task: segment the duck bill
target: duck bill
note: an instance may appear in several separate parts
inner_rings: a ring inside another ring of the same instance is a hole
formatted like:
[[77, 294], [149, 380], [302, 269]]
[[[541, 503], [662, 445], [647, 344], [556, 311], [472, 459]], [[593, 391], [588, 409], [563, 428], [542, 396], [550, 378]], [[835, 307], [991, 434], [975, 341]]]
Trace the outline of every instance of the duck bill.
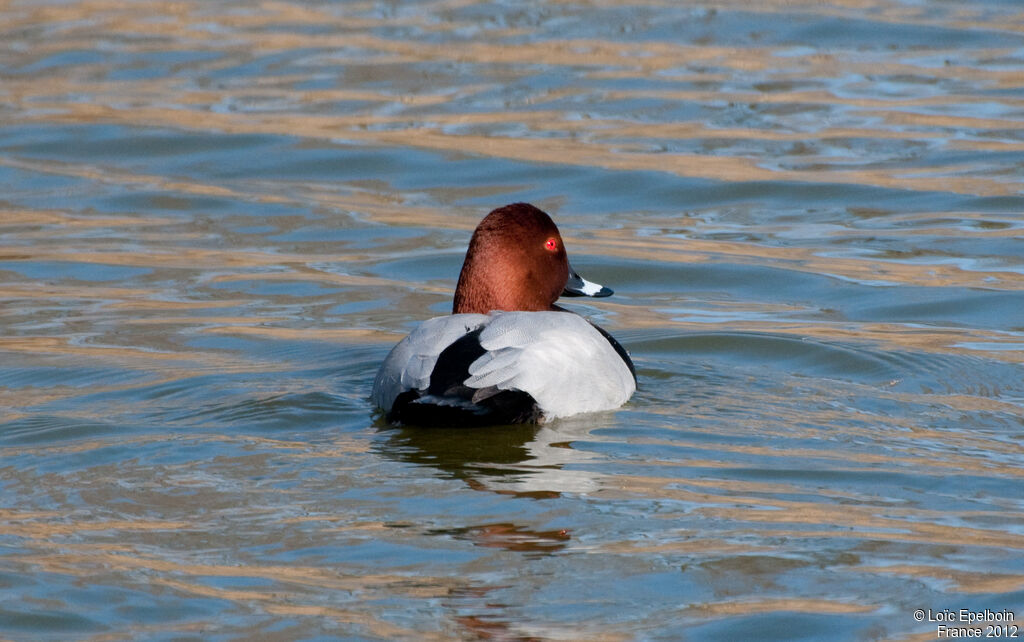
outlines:
[[586, 296], [594, 297], [598, 298], [612, 295], [614, 291], [609, 288], [596, 283], [585, 280], [569, 265], [569, 278], [562, 295], [567, 297]]

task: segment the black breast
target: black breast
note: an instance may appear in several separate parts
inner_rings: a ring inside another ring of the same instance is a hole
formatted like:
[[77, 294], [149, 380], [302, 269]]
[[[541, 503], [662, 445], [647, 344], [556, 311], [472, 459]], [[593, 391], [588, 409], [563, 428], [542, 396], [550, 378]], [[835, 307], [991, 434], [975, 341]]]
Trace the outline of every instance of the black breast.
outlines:
[[459, 338], [440, 353], [432, 373], [427, 391], [409, 390], [398, 395], [388, 415], [388, 420], [409, 425], [434, 426], [479, 426], [537, 422], [543, 417], [533, 397], [522, 390], [500, 390], [494, 387], [475, 388], [465, 385], [470, 365], [487, 351], [479, 344], [482, 327]]

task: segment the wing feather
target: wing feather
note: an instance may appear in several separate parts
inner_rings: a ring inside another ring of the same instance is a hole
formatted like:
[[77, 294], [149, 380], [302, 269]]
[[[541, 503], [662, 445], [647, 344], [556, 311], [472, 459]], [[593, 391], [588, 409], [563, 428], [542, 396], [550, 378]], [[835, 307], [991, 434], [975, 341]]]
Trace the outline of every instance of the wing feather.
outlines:
[[578, 315], [564, 312], [506, 312], [492, 315], [480, 336], [480, 343], [488, 351], [470, 366], [467, 385], [475, 388], [492, 386], [506, 390], [521, 390], [531, 395], [547, 417], [567, 416], [575, 413], [617, 408], [635, 392], [635, 381], [629, 368], [609, 342], [594, 326]]
[[409, 390], [426, 390], [430, 383], [430, 377], [440, 353], [460, 337], [480, 327], [489, 317], [481, 314], [458, 314], [433, 318], [423, 322], [393, 348], [386, 358], [376, 376], [371, 397], [372, 401], [380, 408], [389, 411], [398, 395]]

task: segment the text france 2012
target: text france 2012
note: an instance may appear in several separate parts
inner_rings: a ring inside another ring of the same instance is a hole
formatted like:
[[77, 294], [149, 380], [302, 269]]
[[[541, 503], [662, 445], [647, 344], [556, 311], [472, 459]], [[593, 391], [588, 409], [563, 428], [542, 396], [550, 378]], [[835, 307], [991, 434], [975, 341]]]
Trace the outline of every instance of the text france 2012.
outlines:
[[914, 614], [915, 621], [935, 623], [936, 639], [965, 639], [969, 638], [982, 639], [1024, 639], [1024, 633], [1016, 621], [1015, 613], [1007, 609], [963, 609], [915, 609]]

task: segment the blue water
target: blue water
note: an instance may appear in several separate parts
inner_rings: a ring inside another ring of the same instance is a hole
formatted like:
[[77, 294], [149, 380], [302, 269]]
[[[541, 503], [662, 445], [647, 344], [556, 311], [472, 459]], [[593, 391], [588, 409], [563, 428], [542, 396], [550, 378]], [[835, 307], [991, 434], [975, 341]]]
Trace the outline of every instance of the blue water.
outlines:
[[[202, 3], [17, 2], [0, 7], [0, 299], [0, 637], [13, 640], [574, 639], [935, 639], [940, 622], [916, 620], [915, 610], [1007, 610], [1024, 620], [1024, 181], [1024, 17], [1015, 2], [699, 3]], [[390, 347], [422, 319], [447, 313], [469, 234], [487, 211], [513, 201], [533, 201], [559, 223], [575, 268], [616, 290], [613, 298], [565, 304], [611, 331], [633, 355], [640, 389], [623, 409], [528, 426], [471, 430], [389, 427], [368, 401], [373, 376]]]

